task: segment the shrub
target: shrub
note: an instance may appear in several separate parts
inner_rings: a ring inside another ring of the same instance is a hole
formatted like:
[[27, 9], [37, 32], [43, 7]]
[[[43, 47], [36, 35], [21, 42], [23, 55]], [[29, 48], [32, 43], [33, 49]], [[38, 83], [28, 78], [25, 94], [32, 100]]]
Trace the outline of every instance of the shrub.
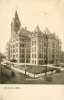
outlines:
[[11, 75], [13, 78], [15, 75], [15, 74], [12, 70]]
[[49, 82], [50, 82], [54, 79], [50, 76], [46, 76], [48, 77], [45, 77], [45, 80]]
[[60, 69], [56, 69], [56, 73], [60, 73], [62, 71]]

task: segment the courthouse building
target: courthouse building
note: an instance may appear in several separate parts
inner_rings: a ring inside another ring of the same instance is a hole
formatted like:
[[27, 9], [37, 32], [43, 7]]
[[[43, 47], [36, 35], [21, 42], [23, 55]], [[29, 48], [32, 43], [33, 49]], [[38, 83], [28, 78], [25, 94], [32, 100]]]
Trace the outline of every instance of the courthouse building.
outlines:
[[27, 28], [22, 28], [17, 12], [16, 10], [15, 15], [11, 23], [11, 36], [10, 40], [8, 44], [7, 52], [8, 54], [8, 58], [9, 60], [13, 59], [17, 60], [18, 63], [23, 63], [27, 62], [25, 63], [36, 64], [45, 64], [46, 62], [47, 59], [47, 63], [58, 63], [56, 62], [60, 61], [61, 47], [61, 43], [60, 41], [55, 34], [52, 33], [47, 30], [46, 30], [42, 32], [38, 26], [35, 28], [34, 32], [31, 32], [26, 29]]

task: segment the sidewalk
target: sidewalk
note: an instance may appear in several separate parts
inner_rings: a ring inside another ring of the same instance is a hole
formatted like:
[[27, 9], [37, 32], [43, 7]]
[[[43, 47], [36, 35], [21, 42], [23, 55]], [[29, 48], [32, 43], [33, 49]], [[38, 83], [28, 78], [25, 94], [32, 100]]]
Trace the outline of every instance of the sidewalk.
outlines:
[[[35, 78], [33, 77], [37, 78], [41, 77], [45, 75], [45, 73], [35, 74], [35, 75], [31, 73], [27, 72], [26, 71], [26, 75], [32, 77], [30, 78]], [[11, 67], [12, 69], [20, 73], [25, 74], [25, 71], [14, 67]], [[50, 70], [48, 73], [47, 71], [47, 74], [51, 74], [51, 72]], [[52, 73], [55, 73], [55, 69], [54, 71]]]

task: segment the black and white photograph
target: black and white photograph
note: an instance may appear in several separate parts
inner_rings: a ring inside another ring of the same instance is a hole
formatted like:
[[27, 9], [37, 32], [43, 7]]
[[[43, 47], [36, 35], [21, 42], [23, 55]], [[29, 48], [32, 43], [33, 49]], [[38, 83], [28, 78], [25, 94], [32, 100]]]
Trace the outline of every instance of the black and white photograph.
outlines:
[[[0, 0], [0, 84], [64, 84], [64, 0]], [[8, 100], [10, 99], [5, 99]], [[33, 100], [32, 98], [31, 100]]]

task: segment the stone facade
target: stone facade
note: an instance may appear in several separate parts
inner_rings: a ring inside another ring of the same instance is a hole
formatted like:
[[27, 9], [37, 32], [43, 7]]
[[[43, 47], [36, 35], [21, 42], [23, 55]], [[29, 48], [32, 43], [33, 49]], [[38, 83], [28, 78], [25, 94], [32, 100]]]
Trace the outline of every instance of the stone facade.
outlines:
[[21, 24], [18, 17], [17, 10], [15, 13], [15, 17], [13, 19], [11, 23], [11, 38], [9, 42], [9, 46], [8, 53], [9, 59], [16, 59], [18, 63], [23, 63], [27, 62], [26, 63], [34, 64], [38, 64], [53, 63], [57, 63], [59, 61], [61, 52], [61, 43], [60, 41], [54, 33], [48, 32], [50, 31], [46, 29], [46, 30], [42, 32], [38, 26], [36, 27], [34, 32], [31, 32], [26, 29], [27, 28], [23, 28], [22, 29]]

